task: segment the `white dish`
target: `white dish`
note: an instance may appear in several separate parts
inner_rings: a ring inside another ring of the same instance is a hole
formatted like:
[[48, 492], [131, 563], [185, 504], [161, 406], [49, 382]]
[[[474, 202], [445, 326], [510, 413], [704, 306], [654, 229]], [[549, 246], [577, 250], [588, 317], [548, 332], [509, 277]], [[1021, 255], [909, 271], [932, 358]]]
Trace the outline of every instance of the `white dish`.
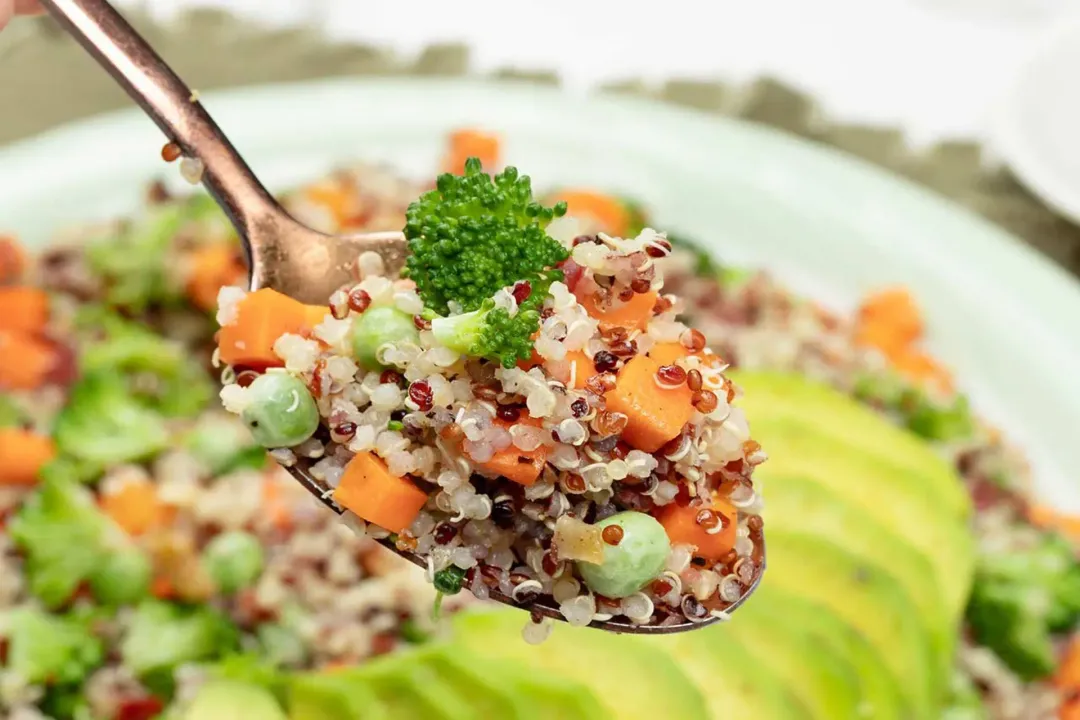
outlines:
[[[766, 266], [796, 289], [838, 306], [851, 305], [866, 290], [889, 283], [906, 283], [927, 310], [932, 348], [956, 370], [962, 388], [971, 393], [978, 411], [999, 424], [1033, 459], [1038, 490], [1052, 503], [1080, 511], [1080, 442], [1076, 442], [1080, 419], [1080, 288], [1071, 277], [992, 225], [934, 195], [850, 157], [765, 129], [631, 98], [574, 99], [549, 88], [483, 82], [392, 79], [335, 81], [266, 87], [208, 96], [205, 102], [263, 178], [277, 189], [319, 175], [340, 161], [362, 158], [389, 161], [418, 174], [434, 169], [448, 129], [466, 124], [487, 126], [504, 133], [509, 161], [528, 171], [544, 186], [561, 183], [591, 184], [640, 196], [656, 211], [658, 225], [697, 236], [730, 262]], [[60, 227], [134, 210], [149, 179], [178, 172], [160, 162], [161, 136], [149, 120], [133, 110], [86, 121], [0, 151], [0, 225], [40, 244]]]

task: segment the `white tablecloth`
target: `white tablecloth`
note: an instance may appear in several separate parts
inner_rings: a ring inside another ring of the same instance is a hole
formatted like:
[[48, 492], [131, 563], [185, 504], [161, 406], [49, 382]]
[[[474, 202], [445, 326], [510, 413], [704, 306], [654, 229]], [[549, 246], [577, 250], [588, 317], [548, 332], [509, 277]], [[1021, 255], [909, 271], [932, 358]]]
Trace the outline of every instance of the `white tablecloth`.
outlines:
[[509, 66], [558, 70], [569, 89], [580, 90], [602, 81], [630, 77], [663, 78], [677, 75], [738, 81], [768, 73], [813, 95], [830, 117], [848, 122], [898, 125], [918, 144], [952, 136], [986, 139], [988, 117], [1005, 84], [1039, 42], [1042, 33], [1075, 3], [1071, 0], [681, 0], [613, 2], [609, 0], [548, 0], [541, 2], [494, 0], [431, 0], [374, 2], [367, 0], [151, 0], [152, 9], [165, 15], [188, 5], [226, 6], [271, 23], [315, 22], [337, 36], [388, 44], [404, 52], [414, 52], [433, 41], [465, 41], [474, 48], [475, 65], [480, 70]]

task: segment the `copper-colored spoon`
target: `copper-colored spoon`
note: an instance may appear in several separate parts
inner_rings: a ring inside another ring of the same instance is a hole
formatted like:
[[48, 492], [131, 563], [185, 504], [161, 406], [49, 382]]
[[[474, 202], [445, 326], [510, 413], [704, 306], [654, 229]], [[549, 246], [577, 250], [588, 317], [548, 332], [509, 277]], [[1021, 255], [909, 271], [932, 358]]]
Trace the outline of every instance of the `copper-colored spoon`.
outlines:
[[[106, 0], [41, 0], [47, 11], [90, 53], [185, 155], [203, 163], [202, 183], [231, 220], [243, 244], [249, 264], [251, 290], [268, 287], [307, 303], [324, 304], [335, 290], [355, 282], [355, 262], [362, 251], [372, 251], [381, 254], [388, 272], [395, 274], [403, 268], [408, 246], [402, 232], [394, 231], [332, 237], [307, 227], [292, 218], [262, 185], [190, 89], [167, 64]], [[664, 634], [700, 628], [722, 619], [711, 615], [707, 620], [667, 625], [641, 625], [616, 621], [594, 621], [590, 626], [614, 632]], [[331, 499], [331, 490], [309, 474], [310, 462], [302, 460], [287, 470], [326, 506], [339, 514], [345, 511]], [[490, 599], [558, 620], [564, 619], [555, 602], [547, 596], [523, 605], [493, 589]], [[760, 556], [754, 558], [759, 568], [749, 589], [725, 611], [734, 611], [756, 590], [764, 571], [764, 543], [760, 530], [754, 538]], [[426, 568], [426, 559], [397, 549], [390, 540], [380, 543], [415, 564]]]

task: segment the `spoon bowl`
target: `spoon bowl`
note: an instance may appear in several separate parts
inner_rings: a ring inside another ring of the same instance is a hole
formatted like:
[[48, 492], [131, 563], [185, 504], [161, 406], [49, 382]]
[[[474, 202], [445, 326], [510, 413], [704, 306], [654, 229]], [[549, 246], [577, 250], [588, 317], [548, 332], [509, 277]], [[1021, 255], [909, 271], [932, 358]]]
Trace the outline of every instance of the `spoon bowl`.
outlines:
[[[310, 229], [289, 215], [263, 186], [190, 89], [106, 0], [41, 0], [46, 10], [100, 63], [186, 157], [198, 162], [199, 179], [232, 222], [244, 247], [250, 271], [250, 290], [270, 288], [305, 303], [324, 305], [336, 290], [357, 282], [356, 264], [362, 252], [374, 251], [382, 257], [387, 273], [395, 275], [404, 267], [407, 250], [406, 238], [399, 230], [335, 237]], [[595, 620], [588, 626], [615, 633], [668, 634], [697, 629], [720, 621], [743, 604], [757, 588], [765, 571], [764, 539], [760, 528], [753, 533], [757, 570], [751, 584], [736, 602], [726, 605], [721, 615], [710, 614], [705, 620], [662, 624], [636, 624], [615, 619]], [[287, 470], [322, 503], [340, 515], [346, 511], [333, 500], [333, 490], [314, 478], [308, 461], [301, 459]], [[546, 595], [522, 604], [496, 590], [489, 590], [489, 599], [531, 612], [534, 618], [565, 619], [554, 599]], [[412, 563], [427, 568], [426, 558], [399, 549], [388, 537], [378, 542]]]

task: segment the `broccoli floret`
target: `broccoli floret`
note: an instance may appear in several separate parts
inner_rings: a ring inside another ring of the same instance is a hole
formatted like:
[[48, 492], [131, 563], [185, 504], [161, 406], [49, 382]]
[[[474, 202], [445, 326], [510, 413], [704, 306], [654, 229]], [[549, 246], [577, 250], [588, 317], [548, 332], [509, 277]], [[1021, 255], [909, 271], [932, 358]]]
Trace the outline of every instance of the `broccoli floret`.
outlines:
[[115, 538], [109, 536], [118, 531], [97, 508], [89, 491], [72, 481], [60, 478], [47, 478], [27, 500], [10, 523], [9, 533], [26, 557], [26, 568], [31, 592], [48, 607], [57, 607], [69, 599], [79, 584], [88, 579], [103, 563]]
[[223, 614], [208, 606], [184, 607], [150, 599], [140, 604], [136, 610], [121, 644], [121, 654], [125, 663], [139, 676], [169, 673], [179, 665], [216, 659], [234, 651], [238, 643], [238, 630]]
[[471, 158], [466, 162], [464, 175], [444, 174], [438, 178], [435, 190], [427, 192], [409, 206], [404, 232], [409, 242], [411, 253], [404, 273], [416, 282], [418, 292], [427, 307], [440, 315], [477, 310], [499, 290], [524, 279], [536, 286], [548, 279], [560, 279], [562, 274], [550, 270], [568, 257], [568, 251], [557, 241], [546, 234], [545, 229], [552, 219], [566, 214], [566, 203], [559, 203], [549, 208], [533, 200], [530, 178], [518, 175], [516, 168], [508, 167], [493, 178], [482, 171], [479, 159]]
[[90, 267], [103, 281], [105, 288], [105, 298], [109, 305], [139, 312], [154, 304], [171, 302], [180, 297], [179, 289], [169, 284], [168, 262], [169, 246], [191, 212], [186, 204], [172, 203], [155, 208], [134, 224], [121, 226], [117, 233], [96, 240], [87, 247], [86, 256]]
[[1018, 550], [982, 555], [979, 560], [966, 616], [977, 641], [993, 650], [1016, 674], [1028, 682], [1049, 676], [1056, 666], [1051, 634], [1070, 630], [1080, 619], [1080, 567], [1068, 542], [1056, 534], [1048, 533], [1040, 536], [1032, 546]]
[[129, 386], [136, 395], [154, 409], [169, 417], [189, 417], [197, 415], [213, 396], [213, 384], [210, 377], [198, 361], [186, 354], [182, 346], [130, 322], [112, 318], [104, 326], [104, 336], [99, 341], [89, 344], [82, 353], [79, 363], [85, 374], [122, 374], [130, 378]]
[[534, 343], [533, 337], [539, 327], [541, 307], [552, 280], [541, 279], [539, 289], [534, 287], [529, 297], [519, 305], [513, 317], [505, 307], [497, 307], [493, 299], [486, 300], [478, 310], [443, 318], [437, 317], [432, 320], [432, 331], [439, 342], [463, 354], [495, 360], [507, 368], [512, 368], [520, 360], [526, 360], [531, 356]]
[[104, 661], [104, 649], [102, 641], [94, 635], [87, 623], [74, 617], [58, 615], [34, 608], [19, 608], [0, 615], [0, 634], [6, 638], [8, 645], [6, 667], [31, 684], [66, 685], [79, 683]]
[[102, 469], [111, 465], [141, 460], [151, 456], [169, 446], [170, 432], [162, 415], [148, 408], [128, 391], [123, 378], [111, 373], [95, 373], [84, 376], [72, 389], [68, 403], [56, 419], [54, 434], [58, 449], [62, 454]]

